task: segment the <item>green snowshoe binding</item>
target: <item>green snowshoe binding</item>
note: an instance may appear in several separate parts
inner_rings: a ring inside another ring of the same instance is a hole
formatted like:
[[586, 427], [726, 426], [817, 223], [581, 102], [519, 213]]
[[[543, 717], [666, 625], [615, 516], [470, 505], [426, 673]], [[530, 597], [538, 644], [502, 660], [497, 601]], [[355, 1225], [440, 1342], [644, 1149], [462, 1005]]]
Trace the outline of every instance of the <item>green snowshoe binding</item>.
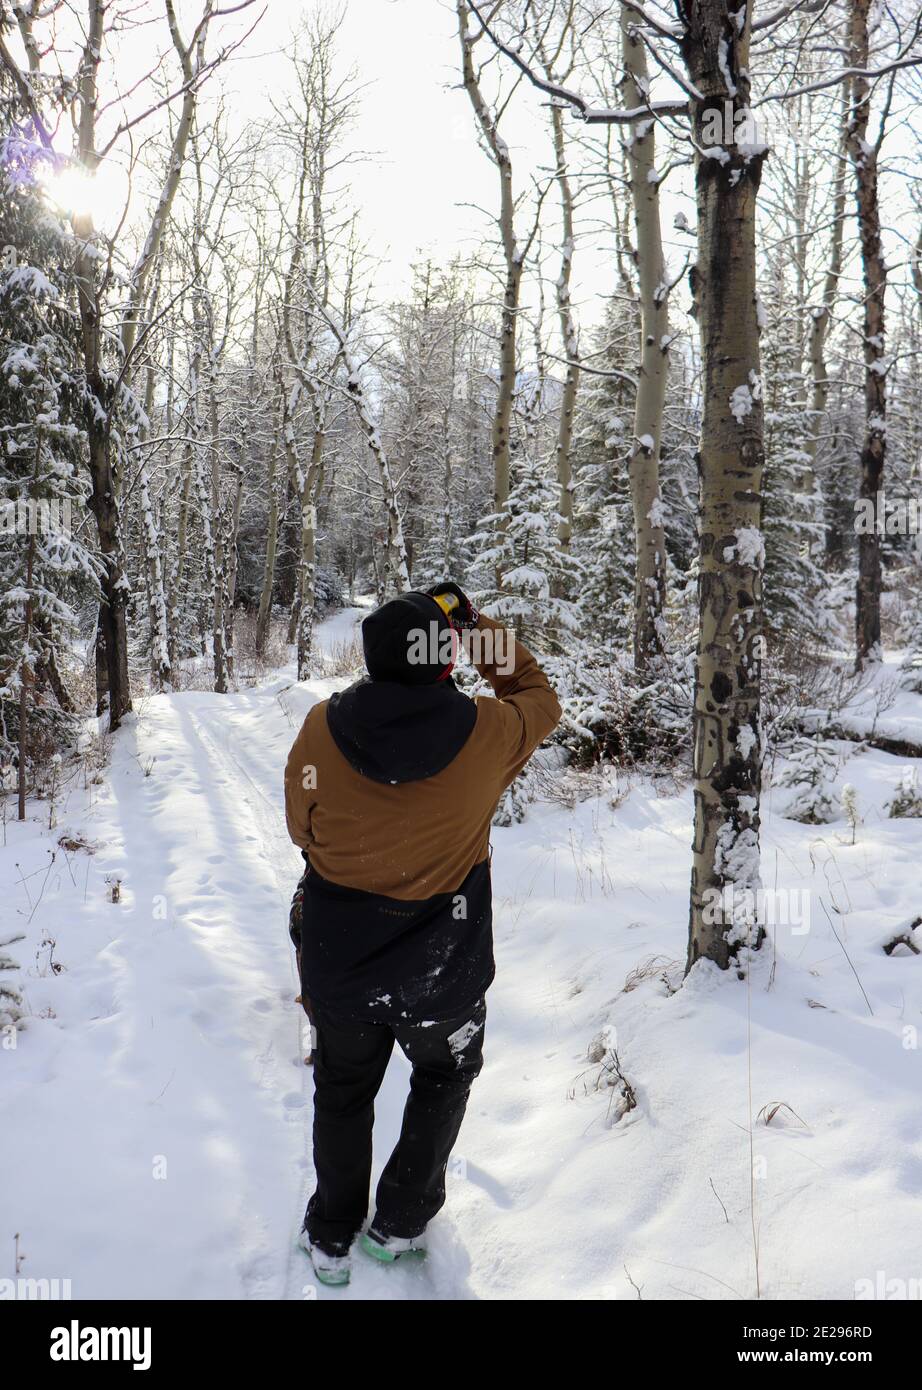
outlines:
[[408, 1256], [423, 1258], [427, 1253], [422, 1236], [410, 1238], [401, 1238], [383, 1235], [371, 1228], [360, 1237], [360, 1245], [363, 1251], [372, 1258], [382, 1263], [390, 1264]]
[[297, 1243], [308, 1255], [318, 1282], [331, 1287], [341, 1287], [349, 1284], [351, 1275], [351, 1258], [348, 1252], [336, 1254], [325, 1251], [316, 1245], [312, 1244], [306, 1231], [302, 1229]]

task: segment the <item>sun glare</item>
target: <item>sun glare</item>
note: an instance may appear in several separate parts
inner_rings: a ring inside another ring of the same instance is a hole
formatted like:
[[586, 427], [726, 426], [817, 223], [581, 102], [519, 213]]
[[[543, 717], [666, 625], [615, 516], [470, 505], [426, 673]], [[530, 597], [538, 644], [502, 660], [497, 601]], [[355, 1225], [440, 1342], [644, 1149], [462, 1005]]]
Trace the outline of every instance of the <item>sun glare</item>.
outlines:
[[119, 168], [103, 166], [92, 175], [75, 165], [68, 165], [47, 173], [41, 181], [49, 201], [60, 211], [70, 216], [84, 217], [91, 214], [96, 229], [111, 230], [122, 216], [128, 194], [127, 182]]

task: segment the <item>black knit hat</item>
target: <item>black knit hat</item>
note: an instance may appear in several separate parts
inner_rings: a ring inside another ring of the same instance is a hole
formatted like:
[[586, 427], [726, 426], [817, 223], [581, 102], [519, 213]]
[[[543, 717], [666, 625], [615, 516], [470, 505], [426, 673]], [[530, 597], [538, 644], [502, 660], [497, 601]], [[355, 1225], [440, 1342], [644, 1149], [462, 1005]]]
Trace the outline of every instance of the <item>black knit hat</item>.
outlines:
[[[365, 663], [372, 680], [392, 681], [413, 686], [431, 684], [444, 676], [451, 665], [450, 625], [442, 609], [431, 596], [412, 590], [389, 600], [364, 619], [361, 626]], [[421, 651], [429, 660], [418, 660]]]

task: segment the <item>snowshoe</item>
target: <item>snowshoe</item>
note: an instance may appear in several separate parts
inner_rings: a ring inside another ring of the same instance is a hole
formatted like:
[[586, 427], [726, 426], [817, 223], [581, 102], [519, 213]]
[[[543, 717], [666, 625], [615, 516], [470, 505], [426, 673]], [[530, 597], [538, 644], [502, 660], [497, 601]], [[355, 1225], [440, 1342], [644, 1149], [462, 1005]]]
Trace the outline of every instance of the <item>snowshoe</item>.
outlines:
[[302, 1229], [298, 1242], [299, 1246], [308, 1254], [315, 1274], [319, 1282], [332, 1287], [343, 1286], [350, 1282], [351, 1272], [351, 1261], [349, 1253], [339, 1254], [329, 1253], [312, 1244], [306, 1231]]
[[406, 1256], [425, 1257], [427, 1252], [421, 1236], [410, 1238], [401, 1238], [383, 1235], [371, 1228], [361, 1236], [360, 1245], [364, 1252], [377, 1261], [384, 1263], [393, 1263]]

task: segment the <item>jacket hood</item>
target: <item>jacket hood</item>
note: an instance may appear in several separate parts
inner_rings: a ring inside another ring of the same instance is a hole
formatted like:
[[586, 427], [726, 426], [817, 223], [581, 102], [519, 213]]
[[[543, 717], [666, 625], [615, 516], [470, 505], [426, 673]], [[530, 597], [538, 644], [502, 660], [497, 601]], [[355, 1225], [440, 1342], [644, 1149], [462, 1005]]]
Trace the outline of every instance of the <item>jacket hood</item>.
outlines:
[[377, 782], [393, 784], [422, 780], [441, 772], [458, 754], [472, 732], [478, 714], [474, 701], [459, 691], [450, 677], [436, 684], [417, 686], [365, 677], [329, 699], [326, 714], [329, 731], [340, 752], [358, 773]]
[[[426, 685], [445, 678], [450, 666], [453, 649], [451, 626], [441, 608], [431, 596], [420, 592], [410, 591], [392, 598], [367, 616], [361, 626], [364, 657], [369, 676], [376, 681], [414, 685]], [[417, 651], [419, 638], [423, 638], [423, 651]]]

